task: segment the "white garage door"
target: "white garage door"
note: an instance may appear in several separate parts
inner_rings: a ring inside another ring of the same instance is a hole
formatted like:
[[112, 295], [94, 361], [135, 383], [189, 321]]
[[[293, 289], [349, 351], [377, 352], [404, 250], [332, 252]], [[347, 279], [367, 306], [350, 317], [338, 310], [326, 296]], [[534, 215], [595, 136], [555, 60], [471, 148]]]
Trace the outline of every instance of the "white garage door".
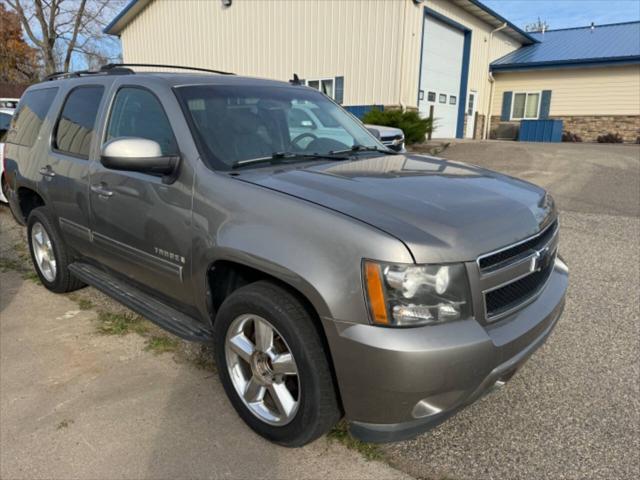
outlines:
[[425, 117], [429, 115], [430, 106], [434, 106], [435, 129], [433, 133], [433, 138], [455, 138], [458, 114], [464, 43], [464, 33], [457, 29], [427, 15], [424, 21], [424, 29], [420, 80], [419, 111]]

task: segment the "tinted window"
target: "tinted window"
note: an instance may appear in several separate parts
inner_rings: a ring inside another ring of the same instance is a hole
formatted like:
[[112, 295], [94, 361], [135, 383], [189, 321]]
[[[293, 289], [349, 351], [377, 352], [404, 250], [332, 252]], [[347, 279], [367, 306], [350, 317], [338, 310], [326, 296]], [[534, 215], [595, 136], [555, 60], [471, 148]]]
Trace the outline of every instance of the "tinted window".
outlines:
[[0, 131], [7, 130], [9, 129], [9, 127], [11, 120], [12, 116], [6, 113], [4, 113], [0, 112]]
[[296, 108], [292, 108], [288, 111], [287, 118], [288, 124], [290, 128], [307, 128], [311, 129], [315, 127], [314, 123], [307, 113], [305, 113], [302, 109]]
[[58, 88], [49, 88], [47, 89], [40, 89], [26, 92], [19, 103], [19, 107], [13, 117], [10, 130], [7, 136], [7, 142], [31, 147], [35, 142], [38, 136], [39, 131], [53, 101], [57, 92]]
[[148, 90], [130, 87], [119, 90], [114, 103], [107, 131], [107, 140], [122, 137], [137, 137], [156, 141], [161, 147], [163, 155], [174, 155], [178, 153], [177, 145], [168, 119], [158, 99]]
[[[209, 85], [179, 87], [176, 90], [191, 118], [195, 136], [206, 160], [215, 168], [228, 169], [238, 161], [270, 157], [275, 153], [285, 153], [304, 160], [304, 154], [327, 155], [334, 151], [350, 150], [351, 146], [358, 145], [382, 148], [375, 138], [357, 121], [349, 114], [322, 94], [310, 89], [294, 87], [281, 87]], [[318, 128], [311, 130], [303, 123], [308, 116]], [[326, 124], [320, 126], [316, 118]]]
[[104, 89], [101, 85], [75, 88], [67, 97], [56, 128], [54, 146], [57, 150], [84, 158], [88, 158], [91, 144], [95, 134], [95, 126], [98, 109]]

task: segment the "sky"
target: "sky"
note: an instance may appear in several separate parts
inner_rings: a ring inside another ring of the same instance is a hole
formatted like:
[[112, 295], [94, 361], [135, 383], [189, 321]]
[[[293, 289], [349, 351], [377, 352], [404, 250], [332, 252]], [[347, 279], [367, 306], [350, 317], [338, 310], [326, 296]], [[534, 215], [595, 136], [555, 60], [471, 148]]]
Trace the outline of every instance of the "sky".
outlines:
[[599, 0], [480, 0], [486, 5], [519, 27], [536, 21], [539, 16], [541, 20], [546, 21], [550, 29], [554, 29], [581, 26], [588, 26], [594, 21], [596, 25], [640, 20], [640, 0], [611, 0], [607, 1]]

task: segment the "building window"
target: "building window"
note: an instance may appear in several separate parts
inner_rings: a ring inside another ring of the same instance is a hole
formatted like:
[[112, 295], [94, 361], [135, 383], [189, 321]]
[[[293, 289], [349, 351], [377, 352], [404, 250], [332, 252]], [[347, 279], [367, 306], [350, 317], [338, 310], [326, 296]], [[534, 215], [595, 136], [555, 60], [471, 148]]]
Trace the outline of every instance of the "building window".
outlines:
[[514, 93], [512, 106], [511, 117], [512, 120], [532, 119], [536, 119], [539, 117], [540, 103], [540, 92], [520, 92], [518, 93]]
[[457, 97], [455, 96], [450, 96], [449, 99], [449, 104], [452, 105], [456, 105], [457, 101]]
[[447, 99], [447, 95], [445, 94], [440, 94], [439, 97], [439, 103], [444, 104], [446, 103]]
[[435, 102], [436, 100], [436, 93], [434, 92], [428, 92], [428, 101], [431, 102]]
[[329, 79], [307, 80], [307, 86], [319, 90], [323, 93], [329, 97], [333, 99], [335, 98], [334, 93], [335, 92], [334, 85], [334, 79], [333, 78]]

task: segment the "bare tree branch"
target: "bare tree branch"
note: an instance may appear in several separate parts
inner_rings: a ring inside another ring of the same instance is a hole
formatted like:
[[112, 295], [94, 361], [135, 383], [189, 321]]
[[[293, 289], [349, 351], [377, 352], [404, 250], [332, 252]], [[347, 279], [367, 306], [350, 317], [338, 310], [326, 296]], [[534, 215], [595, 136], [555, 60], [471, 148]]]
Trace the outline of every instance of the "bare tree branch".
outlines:
[[80, 28], [82, 23], [86, 2], [86, 0], [81, 0], [79, 10], [77, 14], [72, 37], [67, 48], [67, 52], [65, 57], [64, 66], [64, 71], [68, 71], [71, 60], [71, 56], [75, 46]]

